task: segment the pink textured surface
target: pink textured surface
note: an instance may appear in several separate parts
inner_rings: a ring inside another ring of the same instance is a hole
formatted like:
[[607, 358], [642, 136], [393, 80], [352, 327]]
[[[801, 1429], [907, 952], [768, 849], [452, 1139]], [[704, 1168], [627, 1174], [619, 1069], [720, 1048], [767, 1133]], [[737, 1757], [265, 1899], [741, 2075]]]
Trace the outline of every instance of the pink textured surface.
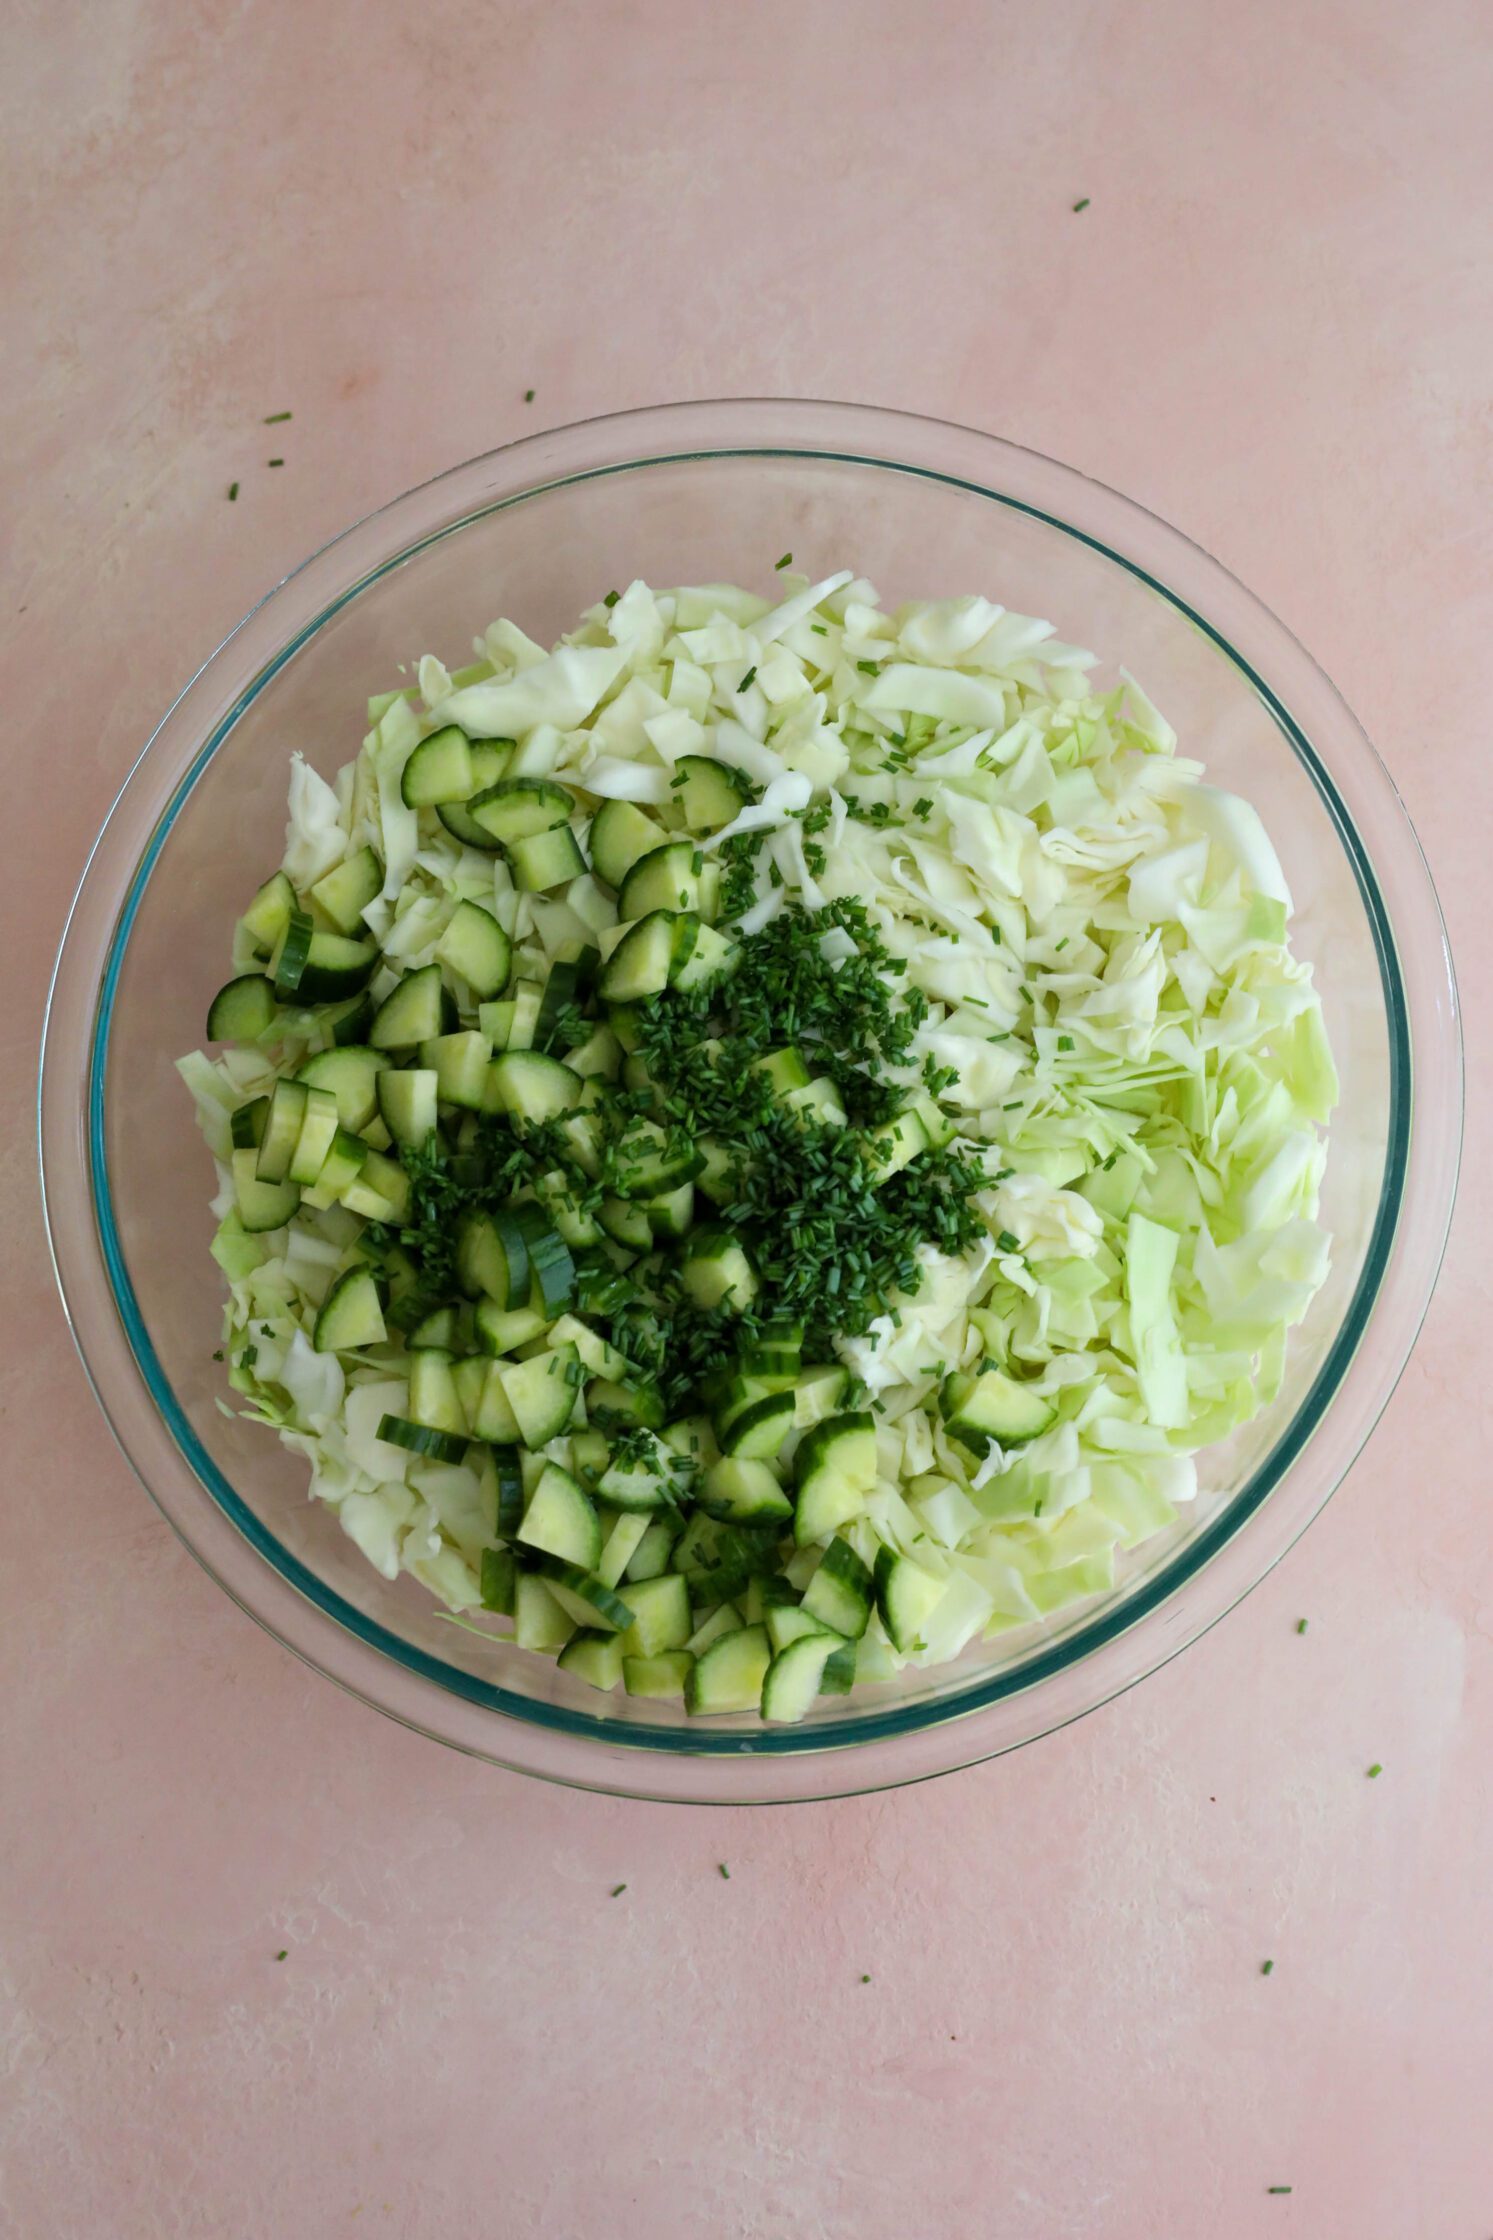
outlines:
[[[1488, 1519], [1488, 731], [1493, 38], [1481, 0], [948, 4], [680, 4], [117, 0], [108, 8], [10, 11], [5, 71], [4, 395], [8, 872], [4, 1108], [6, 1556], [0, 1580], [0, 2229], [18, 2240], [452, 2234], [1082, 2240], [1484, 2240], [1492, 2227], [1493, 1577]], [[30, 1163], [28, 1085], [47, 969], [82, 855], [118, 780], [176, 686], [269, 580], [370, 503], [525, 427], [661, 397], [739, 391], [845, 394], [987, 425], [1114, 482], [1191, 531], [1264, 596], [1318, 654], [1380, 743], [1420, 825], [1470, 981], [1471, 1153], [1453, 1251], [1419, 1353], [1364, 1461], [1300, 1548], [1230, 1621], [1138, 1692], [1022, 1755], [917, 1792], [794, 1812], [693, 1814], [552, 1792], [445, 1755], [336, 1695], [237, 1615], [178, 1548], [114, 1452], [69, 1346], [48, 1273]]]

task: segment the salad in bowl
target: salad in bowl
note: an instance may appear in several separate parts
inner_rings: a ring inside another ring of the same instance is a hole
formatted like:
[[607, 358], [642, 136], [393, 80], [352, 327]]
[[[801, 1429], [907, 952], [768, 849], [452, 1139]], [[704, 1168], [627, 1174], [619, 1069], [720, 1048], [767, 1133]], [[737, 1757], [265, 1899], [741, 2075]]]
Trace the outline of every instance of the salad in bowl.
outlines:
[[292, 755], [284, 861], [243, 904], [207, 1044], [179, 1061], [216, 1165], [214, 1254], [224, 1274], [227, 1400], [305, 1457], [311, 1489], [385, 1578], [411, 1574], [460, 1624], [550, 1656], [594, 1688], [794, 1723], [826, 1692], [865, 1688], [1111, 1589], [1123, 1553], [1172, 1525], [1198, 1488], [1194, 1457], [1268, 1405], [1329, 1256], [1317, 1203], [1337, 1082], [1310, 968], [1290, 950], [1291, 893], [1256, 809], [1210, 783], [1136, 680], [1098, 689], [1095, 656], [978, 595], [886, 609], [850, 569], [809, 582], [784, 557], [769, 591], [718, 584], [608, 592], [553, 649], [499, 620], [454, 673], [427, 653], [414, 681], [371, 698], [361, 747], [330, 783]]

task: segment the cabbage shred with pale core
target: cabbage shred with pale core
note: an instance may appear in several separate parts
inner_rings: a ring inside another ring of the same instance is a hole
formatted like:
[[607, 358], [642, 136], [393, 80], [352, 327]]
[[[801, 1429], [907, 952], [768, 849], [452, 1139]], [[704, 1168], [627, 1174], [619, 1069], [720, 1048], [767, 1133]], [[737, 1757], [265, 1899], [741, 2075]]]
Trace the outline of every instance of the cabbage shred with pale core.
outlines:
[[[842, 1535], [869, 1564], [886, 1545], [945, 1583], [913, 1648], [896, 1650], [873, 1617], [857, 1676], [950, 1659], [971, 1643], [1111, 1588], [1118, 1555], [1172, 1524], [1198, 1488], [1194, 1457], [1270, 1403], [1281, 1382], [1286, 1337], [1325, 1278], [1329, 1241], [1316, 1216], [1336, 1081], [1310, 971], [1288, 948], [1291, 898], [1271, 841], [1249, 804], [1211, 786], [1134, 680], [1096, 690], [1091, 655], [978, 596], [882, 608], [871, 585], [843, 571], [813, 583], [780, 575], [777, 603], [730, 585], [655, 592], [638, 580], [551, 651], [499, 621], [457, 678], [427, 655], [413, 687], [374, 699], [361, 752], [328, 783], [295, 755], [284, 868], [299, 891], [367, 844], [385, 872], [363, 919], [384, 952], [373, 997], [430, 960], [460, 900], [479, 901], [513, 937], [515, 972], [539, 979], [566, 942], [604, 940], [617, 909], [589, 871], [552, 894], [518, 894], [501, 855], [477, 852], [400, 797], [403, 766], [420, 739], [445, 725], [518, 742], [507, 776], [560, 778], [588, 815], [609, 799], [663, 808], [681, 756], [713, 758], [750, 780], [749, 805], [697, 846], [725, 871], [722, 930], [750, 939], [787, 914], [820, 914], [830, 963], [857, 955], [842, 906], [854, 906], [902, 994], [915, 993], [916, 1028], [878, 1087], [936, 1086], [964, 1179], [956, 1250], [919, 1242], [906, 1285], [832, 1343], [876, 1412], [877, 1486]], [[224, 1341], [243, 1406], [308, 1458], [312, 1488], [386, 1577], [410, 1571], [454, 1612], [475, 1608], [491, 1520], [475, 1468], [400, 1456], [376, 1431], [406, 1401], [405, 1357], [398, 1342], [340, 1356], [313, 1350], [313, 1318], [363, 1225], [343, 1207], [300, 1211], [286, 1230], [246, 1235], [233, 1210], [228, 1115], [318, 1044], [315, 1013], [287, 1010], [271, 1038], [180, 1061], [219, 1167], [215, 1252], [229, 1285]], [[988, 1359], [1057, 1406], [1051, 1426], [1028, 1443], [976, 1456], [951, 1436], [938, 1404], [944, 1378]], [[787, 1558], [788, 1580], [805, 1585], [818, 1552]], [[242, 933], [235, 969], [258, 969]]]

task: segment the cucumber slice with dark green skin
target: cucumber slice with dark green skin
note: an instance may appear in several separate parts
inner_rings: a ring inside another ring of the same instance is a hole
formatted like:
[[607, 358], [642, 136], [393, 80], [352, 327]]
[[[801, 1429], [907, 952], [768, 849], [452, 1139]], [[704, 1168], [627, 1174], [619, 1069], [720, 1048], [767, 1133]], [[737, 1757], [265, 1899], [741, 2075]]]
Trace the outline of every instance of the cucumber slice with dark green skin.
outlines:
[[795, 1458], [796, 1503], [795, 1536], [800, 1547], [826, 1538], [861, 1512], [875, 1485], [877, 1471], [874, 1417], [867, 1411], [831, 1414], [805, 1434]]
[[546, 981], [532, 1040], [532, 1047], [541, 1051], [551, 1051], [566, 1014], [579, 1007], [590, 984], [592, 969], [585, 960], [558, 961], [552, 966]]
[[340, 1126], [357, 1135], [373, 1121], [379, 1109], [377, 1080], [392, 1062], [386, 1053], [368, 1047], [352, 1046], [316, 1052], [300, 1068], [298, 1079], [307, 1086], [329, 1090], [336, 1097]]
[[[494, 1443], [494, 1453], [515, 1447], [521, 1438], [518, 1422], [503, 1386], [500, 1361], [493, 1359], [486, 1362], [484, 1379], [473, 1410], [469, 1410], [469, 1421], [474, 1437]], [[512, 1527], [516, 1531], [517, 1518]]]
[[231, 1116], [230, 1125], [231, 1142], [235, 1149], [251, 1148], [257, 1150], [262, 1139], [270, 1100], [265, 1094], [236, 1109]]
[[444, 986], [440, 964], [434, 963], [405, 974], [376, 1011], [369, 1034], [370, 1046], [380, 1050], [408, 1050], [456, 1028], [459, 1023], [455, 1003]]
[[602, 1550], [603, 1534], [597, 1510], [574, 1475], [556, 1463], [546, 1463], [531, 1493], [516, 1537], [519, 1543], [579, 1568], [582, 1574], [592, 1572]]
[[[470, 740], [469, 745], [470, 760], [474, 779], [473, 792], [486, 791], [501, 777], [514, 753], [514, 742], [507, 740]], [[464, 845], [484, 852], [496, 853], [500, 844], [484, 827], [476, 823], [464, 801], [438, 804], [436, 811], [439, 821]]]
[[492, 1214], [471, 1212], [463, 1216], [458, 1228], [456, 1244], [456, 1273], [463, 1290], [473, 1297], [485, 1296], [501, 1311], [523, 1303], [528, 1298], [530, 1279], [529, 1255], [523, 1232], [511, 1211], [500, 1210]]
[[685, 991], [711, 984], [731, 970], [739, 957], [738, 944], [695, 916], [687, 915], [676, 920], [674, 951], [669, 976], [670, 985]]
[[825, 1668], [838, 1645], [833, 1635], [807, 1633], [776, 1652], [766, 1672], [761, 1693], [761, 1716], [770, 1723], [798, 1723], [804, 1719], [820, 1694]]
[[372, 999], [365, 988], [354, 995], [320, 1009], [316, 1015], [316, 1028], [329, 1046], [336, 1047], [365, 1044], [375, 1011]]
[[674, 767], [675, 786], [673, 797], [690, 832], [712, 833], [734, 820], [751, 801], [753, 789], [748, 778], [734, 766], [700, 756], [682, 756]]
[[425, 1427], [464, 1436], [470, 1428], [455, 1385], [450, 1356], [442, 1351], [426, 1350], [411, 1354], [409, 1362], [409, 1419]]
[[889, 1639], [898, 1651], [909, 1652], [922, 1637], [923, 1628], [946, 1591], [947, 1581], [938, 1578], [911, 1559], [883, 1546], [878, 1552], [874, 1569], [876, 1602]]
[[655, 1437], [649, 1444], [646, 1454], [626, 1464], [607, 1463], [597, 1481], [597, 1497], [610, 1507], [625, 1513], [651, 1514], [675, 1506], [678, 1458]]
[[584, 855], [574, 833], [567, 824], [506, 841], [503, 845], [515, 886], [520, 893], [545, 893], [582, 875], [587, 869]]
[[270, 960], [270, 973], [277, 996], [284, 1001], [293, 1000], [297, 995], [309, 956], [311, 943], [315, 928], [310, 915], [297, 906], [289, 912]]
[[432, 1038], [419, 1045], [420, 1066], [433, 1069], [437, 1078], [437, 1094], [440, 1102], [474, 1113], [486, 1110], [492, 1047], [487, 1037], [476, 1030], [465, 1029]]
[[[573, 1348], [562, 1347], [502, 1367], [502, 1383], [517, 1422], [523, 1443], [532, 1450], [541, 1449], [566, 1429], [574, 1413], [580, 1385], [579, 1364]], [[572, 1558], [594, 1568], [595, 1556]]]
[[626, 1584], [622, 1597], [628, 1605], [632, 1619], [623, 1637], [624, 1654], [648, 1657], [683, 1648], [692, 1630], [688, 1587], [683, 1576], [674, 1571]]
[[488, 1076], [499, 1108], [517, 1119], [537, 1123], [557, 1118], [581, 1104], [586, 1089], [582, 1079], [558, 1061], [537, 1052], [507, 1050], [493, 1060]]
[[792, 1517], [793, 1503], [765, 1461], [727, 1454], [706, 1469], [696, 1495], [700, 1507], [710, 1516], [728, 1521], [765, 1522]]
[[634, 1120], [607, 1153], [605, 1163], [606, 1178], [616, 1196], [632, 1199], [653, 1199], [692, 1180], [702, 1164], [702, 1156], [691, 1137], [675, 1129], [668, 1131], [649, 1119]]
[[288, 1170], [288, 1179], [304, 1186], [316, 1184], [338, 1131], [339, 1119], [337, 1101], [330, 1091], [313, 1087], [306, 1089], [306, 1108]]
[[825, 1665], [820, 1682], [820, 1694], [847, 1694], [854, 1685], [857, 1666], [857, 1643], [848, 1640], [835, 1649]]
[[646, 1700], [678, 1700], [685, 1694], [694, 1661], [686, 1651], [678, 1650], [647, 1657], [623, 1656], [623, 1685], [630, 1696]]
[[369, 1145], [340, 1124], [314, 1184], [305, 1190], [303, 1203], [316, 1210], [323, 1210], [341, 1201], [344, 1191], [355, 1183], [370, 1155]]
[[593, 1572], [552, 1559], [541, 1563], [542, 1572], [556, 1599], [580, 1628], [603, 1629], [616, 1638], [620, 1679], [621, 1636], [631, 1624], [632, 1614], [629, 1605]]
[[724, 1455], [744, 1461], [764, 1461], [777, 1455], [795, 1423], [795, 1402], [792, 1389], [750, 1399], [721, 1419], [716, 1432]]
[[283, 1227], [292, 1217], [300, 1201], [299, 1186], [287, 1181], [265, 1182], [256, 1173], [256, 1153], [251, 1149], [237, 1149], [232, 1152], [232, 1167], [236, 1205], [242, 1227], [248, 1233], [262, 1233]]
[[958, 1373], [946, 1379], [940, 1393], [940, 1409], [949, 1432], [973, 1453], [983, 1454], [994, 1441], [1003, 1447], [1025, 1443], [1048, 1429], [1057, 1417], [1056, 1402], [1021, 1384], [989, 1362], [973, 1374]]
[[597, 1378], [590, 1381], [587, 1390], [587, 1406], [590, 1419], [607, 1429], [624, 1428], [633, 1425], [655, 1430], [662, 1428], [665, 1418], [662, 1400], [656, 1387], [646, 1382], [620, 1383]]
[[448, 725], [419, 741], [406, 760], [401, 779], [401, 797], [405, 806], [414, 809], [466, 802], [477, 788], [468, 738], [456, 725]]
[[207, 1039], [214, 1041], [254, 1041], [274, 1024], [279, 1011], [275, 988], [270, 980], [259, 974], [245, 974], [230, 980], [218, 992], [209, 1008], [206, 1025]]
[[366, 987], [378, 965], [380, 954], [377, 944], [370, 939], [354, 940], [342, 935], [318, 930], [312, 934], [308, 955], [300, 975], [296, 993], [298, 1002], [316, 1004], [335, 1002], [356, 995]]
[[405, 1146], [420, 1146], [428, 1141], [438, 1123], [438, 1075], [433, 1069], [386, 1067], [374, 1077], [379, 1113], [395, 1143]]
[[599, 991], [604, 1001], [620, 1004], [640, 1002], [668, 987], [674, 948], [676, 914], [659, 909], [629, 927], [605, 961], [599, 978]]
[[740, 1313], [750, 1305], [758, 1290], [757, 1279], [742, 1245], [729, 1230], [715, 1225], [704, 1225], [692, 1230], [681, 1264], [681, 1280], [692, 1302], [706, 1312], [721, 1308]]
[[639, 859], [666, 842], [668, 836], [654, 819], [633, 803], [619, 800], [602, 802], [592, 822], [587, 841], [594, 874], [614, 890], [619, 892], [629, 870]]
[[568, 824], [576, 808], [575, 797], [567, 788], [546, 780], [505, 778], [474, 794], [465, 804], [472, 820], [496, 841], [504, 845]]
[[256, 891], [241, 920], [256, 948], [263, 955], [269, 956], [280, 941], [291, 913], [297, 908], [297, 896], [288, 875], [282, 870], [276, 873]]
[[704, 864], [692, 841], [667, 841], [636, 861], [625, 876], [618, 897], [618, 917], [624, 921], [639, 920], [655, 910], [696, 912], [699, 899], [699, 874]]
[[548, 1325], [542, 1312], [526, 1304], [500, 1310], [491, 1299], [483, 1298], [476, 1302], [473, 1315], [474, 1336], [481, 1350], [511, 1366], [506, 1357], [546, 1336]]
[[256, 1174], [259, 1181], [277, 1183], [287, 1179], [307, 1107], [307, 1089], [302, 1083], [282, 1078], [277, 1081], [272, 1092], [257, 1155]]
[[802, 1608], [844, 1638], [858, 1639], [866, 1629], [874, 1602], [873, 1574], [846, 1540], [836, 1536], [829, 1543], [802, 1599]]
[[380, 1421], [376, 1437], [424, 1459], [448, 1463], [459, 1463], [464, 1460], [470, 1442], [465, 1435], [457, 1435], [390, 1414], [385, 1414]]
[[483, 1609], [511, 1617], [514, 1613], [517, 1567], [515, 1558], [508, 1549], [484, 1549], [481, 1554], [479, 1589]]
[[340, 1352], [385, 1342], [387, 1335], [376, 1279], [371, 1269], [361, 1266], [350, 1268], [336, 1279], [317, 1315], [313, 1332], [313, 1349], [323, 1352]]
[[509, 937], [492, 913], [469, 899], [460, 901], [437, 946], [436, 957], [463, 980], [480, 1000], [496, 999], [508, 982], [511, 965], [511, 946]]
[[535, 1572], [519, 1571], [515, 1581], [514, 1642], [522, 1648], [553, 1652], [565, 1646], [574, 1630], [572, 1622], [551, 1593], [547, 1582]]
[[525, 1205], [515, 1209], [513, 1216], [527, 1248], [531, 1275], [542, 1311], [550, 1320], [558, 1317], [572, 1302], [575, 1292], [575, 1265], [570, 1251], [542, 1211], [537, 1207]]
[[499, 1539], [510, 1541], [515, 1539], [523, 1518], [525, 1494], [519, 1451], [509, 1443], [494, 1443], [491, 1452], [495, 1531]]
[[697, 1658], [686, 1685], [686, 1710], [697, 1717], [758, 1710], [772, 1655], [765, 1626], [749, 1626], [723, 1636]]
[[462, 1351], [459, 1310], [451, 1304], [429, 1311], [408, 1333], [406, 1344], [411, 1351], [436, 1350], [452, 1356]]
[[597, 1689], [612, 1691], [622, 1683], [624, 1663], [620, 1635], [586, 1626], [574, 1635], [557, 1657], [558, 1667]]
[[363, 931], [363, 911], [380, 894], [383, 883], [383, 865], [371, 847], [365, 846], [317, 879], [309, 893], [337, 932], [348, 937], [360, 936]]

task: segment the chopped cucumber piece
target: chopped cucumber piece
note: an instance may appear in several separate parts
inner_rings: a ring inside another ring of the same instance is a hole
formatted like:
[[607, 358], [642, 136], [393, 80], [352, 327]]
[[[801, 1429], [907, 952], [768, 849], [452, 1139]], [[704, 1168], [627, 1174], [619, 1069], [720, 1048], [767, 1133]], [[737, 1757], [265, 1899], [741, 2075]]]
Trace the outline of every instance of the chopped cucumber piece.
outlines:
[[660, 992], [669, 985], [675, 938], [675, 917], [667, 910], [656, 910], [628, 927], [603, 964], [599, 982], [600, 993], [606, 1002], [619, 1004], [636, 1003]]
[[360, 1135], [379, 1111], [377, 1082], [392, 1061], [385, 1052], [365, 1046], [326, 1049], [309, 1057], [300, 1068], [298, 1079], [307, 1086], [330, 1091], [336, 1100], [340, 1125], [351, 1133]]
[[866, 1631], [874, 1601], [873, 1574], [848, 1542], [837, 1536], [831, 1539], [803, 1597], [802, 1608], [842, 1637], [857, 1639]]
[[795, 1536], [800, 1547], [828, 1538], [840, 1525], [859, 1515], [876, 1484], [877, 1467], [874, 1417], [868, 1411], [833, 1414], [805, 1433], [795, 1460], [796, 1497]]
[[764, 1719], [773, 1723], [797, 1723], [803, 1720], [819, 1696], [826, 1666], [838, 1645], [832, 1635], [807, 1633], [778, 1650], [766, 1671], [761, 1694], [761, 1712]]
[[665, 842], [667, 836], [658, 824], [635, 804], [619, 800], [604, 801], [594, 817], [588, 836], [588, 847], [595, 875], [618, 892], [633, 864]]
[[509, 937], [492, 913], [471, 900], [460, 901], [436, 947], [436, 958], [467, 984], [480, 1000], [497, 998], [508, 981], [511, 965], [511, 945]]
[[259, 1233], [277, 1229], [285, 1225], [296, 1211], [302, 1193], [296, 1184], [286, 1181], [267, 1182], [258, 1177], [254, 1149], [234, 1149], [231, 1160], [236, 1207], [242, 1227], [248, 1233]]
[[375, 1076], [378, 1109], [393, 1141], [401, 1145], [418, 1146], [427, 1142], [437, 1126], [438, 1075], [434, 1069], [422, 1068], [400, 1069], [388, 1067]]
[[310, 896], [330, 921], [334, 930], [350, 938], [363, 932], [363, 911], [380, 894], [383, 883], [383, 866], [371, 847], [365, 846], [319, 878], [310, 889]]
[[[574, 1414], [579, 1391], [579, 1364], [572, 1347], [543, 1352], [519, 1363], [505, 1364], [501, 1372], [503, 1387], [518, 1424], [523, 1444], [537, 1450], [564, 1431]], [[594, 1562], [594, 1557], [587, 1559], [589, 1568]]]
[[625, 921], [638, 920], [657, 910], [695, 912], [699, 898], [699, 873], [703, 863], [692, 841], [674, 841], [658, 846], [636, 861], [625, 876], [618, 897], [618, 916]]
[[674, 800], [686, 826], [693, 832], [710, 833], [733, 821], [750, 802], [752, 794], [751, 782], [735, 766], [700, 756], [686, 754], [676, 763]]
[[440, 964], [434, 963], [406, 974], [380, 1005], [370, 1029], [369, 1042], [376, 1050], [410, 1050], [455, 1028], [458, 1022], [454, 1003], [443, 983]]
[[694, 1661], [683, 1649], [649, 1657], [623, 1656], [624, 1687], [630, 1696], [656, 1700], [676, 1700], [684, 1697]]
[[259, 953], [268, 957], [279, 943], [291, 915], [297, 908], [296, 891], [284, 870], [277, 872], [257, 890], [243, 914], [241, 922]]
[[[595, 1688], [608, 1691], [614, 1690], [622, 1683], [624, 1658], [620, 1636], [615, 1632], [584, 1628], [573, 1635], [557, 1657], [558, 1667]], [[551, 1593], [557, 1591], [551, 1580]]]
[[754, 1710], [760, 1707], [763, 1689], [772, 1656], [765, 1626], [745, 1626], [719, 1639], [696, 1661], [686, 1684], [686, 1709], [693, 1715], [714, 1715]]
[[256, 1039], [274, 1024], [279, 1010], [274, 984], [261, 974], [253, 973], [236, 977], [219, 990], [209, 1009], [206, 1024], [206, 1037], [212, 1041], [250, 1041]]
[[555, 1462], [546, 1463], [531, 1494], [517, 1536], [520, 1543], [556, 1557], [586, 1573], [593, 1571], [601, 1553], [604, 1538], [596, 1509], [575, 1477]]
[[576, 807], [574, 796], [563, 786], [544, 780], [503, 778], [472, 796], [465, 806], [473, 822], [504, 846], [567, 825]]
[[648, 1656], [683, 1647], [692, 1630], [688, 1585], [679, 1572], [665, 1572], [651, 1578], [628, 1582], [623, 1594], [632, 1616], [624, 1637], [624, 1652], [630, 1656]]
[[923, 1629], [947, 1590], [947, 1580], [939, 1579], [911, 1559], [883, 1546], [878, 1552], [874, 1569], [876, 1603], [889, 1639], [898, 1651], [909, 1652], [923, 1636]]
[[313, 1347], [320, 1352], [351, 1350], [385, 1342], [387, 1335], [376, 1279], [369, 1268], [362, 1266], [348, 1269], [336, 1279], [318, 1313], [314, 1324]]
[[950, 1434], [975, 1453], [983, 1454], [993, 1441], [1003, 1446], [1025, 1443], [1044, 1432], [1056, 1420], [1057, 1406], [1052, 1399], [1017, 1382], [988, 1361], [973, 1374], [956, 1374], [946, 1379], [940, 1394], [940, 1409]]
[[401, 779], [401, 797], [405, 806], [414, 809], [468, 801], [476, 783], [467, 736], [457, 727], [450, 724], [419, 741], [405, 762]]

